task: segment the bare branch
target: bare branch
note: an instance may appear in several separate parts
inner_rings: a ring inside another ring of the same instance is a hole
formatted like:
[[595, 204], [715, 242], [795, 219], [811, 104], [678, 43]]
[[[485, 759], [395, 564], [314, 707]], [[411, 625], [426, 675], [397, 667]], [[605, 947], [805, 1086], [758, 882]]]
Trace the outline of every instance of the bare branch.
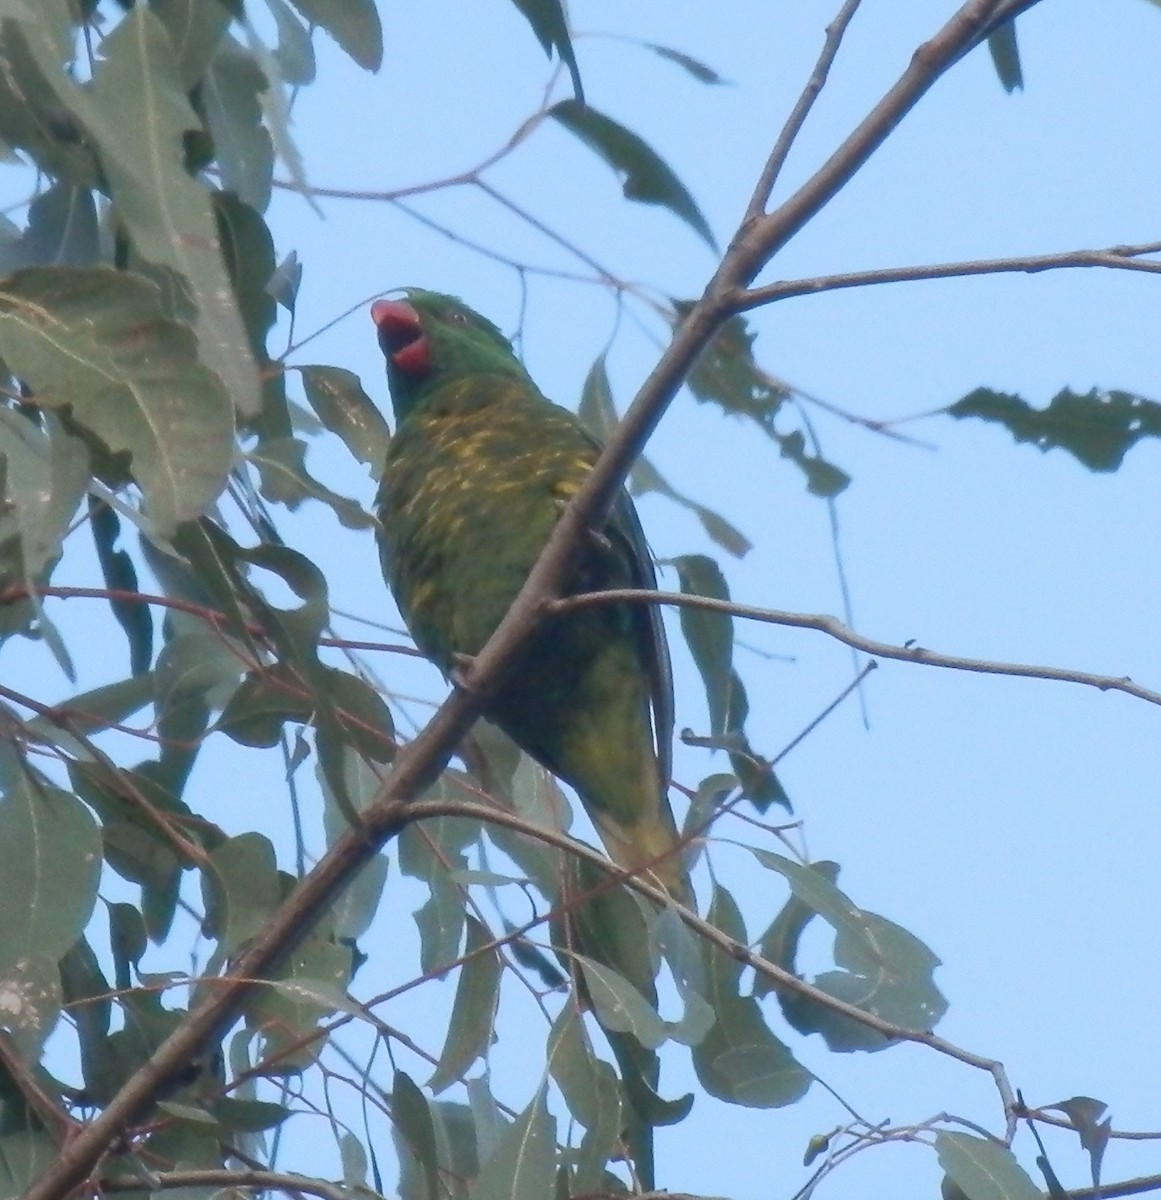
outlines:
[[881, 658], [976, 673], [1041, 679], [1090, 686], [1102, 691], [1118, 691], [1156, 705], [1161, 705], [1161, 693], [1133, 682], [1129, 677], [1105, 675], [1063, 668], [979, 659], [943, 654], [910, 643], [900, 646], [867, 638], [851, 629], [836, 618], [823, 614], [805, 614], [745, 605], [696, 595], [639, 589], [618, 589], [573, 595], [550, 602], [547, 606], [548, 612], [558, 615], [580, 608], [612, 603], [658, 603], [717, 612], [770, 624], [820, 631], [853, 648]]
[[792, 147], [810, 111], [825, 85], [830, 69], [849, 24], [862, 0], [844, 0], [842, 8], [826, 29], [825, 41], [811, 76], [782, 129], [769, 158], [759, 178], [746, 212], [746, 220], [756, 219], [764, 213], [774, 186]]
[[1120, 245], [1101, 250], [1080, 249], [1052, 254], [963, 261], [912, 267], [900, 267], [830, 275], [780, 282], [740, 291], [731, 299], [736, 312], [746, 311], [768, 303], [799, 296], [816, 294], [841, 289], [892, 283], [1007, 273], [1035, 273], [1052, 270], [1097, 267], [1161, 274], [1161, 262], [1141, 257], [1161, 252], [1161, 242], [1138, 245]]

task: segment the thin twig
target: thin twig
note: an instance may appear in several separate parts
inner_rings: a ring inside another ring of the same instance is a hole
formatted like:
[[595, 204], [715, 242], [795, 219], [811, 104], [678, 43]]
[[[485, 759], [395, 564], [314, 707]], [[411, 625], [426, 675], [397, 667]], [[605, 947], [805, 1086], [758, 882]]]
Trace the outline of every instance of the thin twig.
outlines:
[[572, 595], [549, 602], [546, 606], [548, 612], [558, 615], [584, 607], [613, 603], [665, 604], [717, 612], [770, 624], [820, 631], [855, 649], [881, 658], [976, 673], [1031, 678], [1078, 684], [1106, 691], [1118, 691], [1156, 705], [1161, 705], [1161, 693], [1137, 684], [1129, 678], [1040, 665], [1023, 664], [943, 654], [915, 645], [880, 642], [857, 633], [836, 618], [823, 614], [806, 614], [745, 605], [697, 595], [638, 589], [616, 589], [607, 591]]
[[826, 28], [824, 44], [812, 73], [782, 129], [759, 178], [746, 211], [745, 220], [757, 219], [763, 214], [779, 175], [811, 109], [825, 85], [830, 69], [849, 24], [862, 0], [845, 0], [839, 12]]
[[1138, 245], [1120, 245], [1101, 250], [1080, 249], [1052, 254], [963, 261], [912, 267], [901, 267], [837, 274], [775, 283], [738, 291], [730, 300], [734, 312], [748, 311], [761, 305], [793, 297], [818, 294], [841, 289], [902, 282], [911, 282], [991, 274], [1034, 273], [1052, 270], [1097, 267], [1161, 274], [1161, 262], [1141, 259], [1143, 255], [1161, 253], [1161, 242]]

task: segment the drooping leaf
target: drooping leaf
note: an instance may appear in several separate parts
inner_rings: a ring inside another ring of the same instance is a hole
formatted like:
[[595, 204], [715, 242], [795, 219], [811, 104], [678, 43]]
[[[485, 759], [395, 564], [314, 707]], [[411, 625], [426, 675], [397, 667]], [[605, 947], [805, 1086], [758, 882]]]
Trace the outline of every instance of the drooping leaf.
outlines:
[[225, 274], [207, 190], [185, 170], [183, 135], [201, 127], [187, 100], [166, 26], [145, 6], [138, 5], [122, 19], [101, 44], [102, 58], [90, 88], [83, 90], [67, 75], [39, 27], [21, 26], [36, 59], [60, 99], [96, 142], [117, 212], [130, 231], [135, 247], [145, 259], [175, 271], [189, 284], [198, 312], [198, 341], [202, 362], [219, 376], [236, 409], [245, 415], [258, 410], [258, 377]]
[[306, 398], [324, 426], [339, 437], [357, 460], [369, 466], [376, 478], [382, 468], [390, 436], [387, 424], [381, 413], [363, 389], [357, 375], [341, 368], [326, 366], [307, 366], [300, 368]]
[[[59, 100], [52, 82], [61, 62], [71, 61], [71, 23], [66, 0], [44, 0], [35, 6], [29, 5], [17, 14], [22, 20], [10, 19], [0, 23], [0, 57], [6, 68], [0, 75], [0, 135], [8, 146], [26, 151], [39, 168], [59, 181], [86, 189], [97, 187], [100, 181], [96, 155], [81, 126]], [[35, 50], [43, 48], [49, 66], [43, 66]]]
[[278, 34], [278, 44], [272, 56], [278, 67], [280, 79], [290, 86], [300, 86], [313, 83], [316, 73], [316, 64], [313, 44], [308, 30], [297, 15], [284, 0], [266, 0], [275, 21]]
[[273, 142], [263, 123], [263, 112], [259, 96], [269, 85], [253, 57], [231, 38], [226, 37], [218, 46], [201, 89], [205, 112], [223, 185], [258, 212], [266, 211], [271, 195], [274, 158]]
[[1043, 1194], [1019, 1164], [1012, 1152], [1001, 1141], [982, 1138], [959, 1132], [940, 1131], [936, 1136], [935, 1145], [940, 1165], [949, 1177], [970, 1200], [1042, 1200]]
[[91, 530], [103, 578], [112, 594], [109, 601], [111, 611], [128, 638], [130, 654], [130, 670], [134, 676], [145, 674], [152, 660], [153, 642], [153, 621], [150, 605], [132, 600], [132, 595], [139, 592], [137, 573], [132, 559], [125, 550], [115, 548], [120, 532], [120, 520], [113, 507], [91, 495], [88, 504]]
[[426, 1200], [438, 1200], [440, 1194], [439, 1177], [439, 1162], [434, 1123], [429, 1102], [421, 1090], [405, 1072], [396, 1069], [392, 1093], [392, 1129], [398, 1146], [407, 1148], [413, 1165], [421, 1172]]
[[468, 916], [465, 950], [466, 961], [461, 968], [446, 1040], [439, 1057], [439, 1063], [427, 1085], [435, 1096], [459, 1079], [487, 1048], [494, 1035], [494, 1019], [499, 996], [502, 964], [489, 931], [473, 917]]
[[231, 21], [228, 5], [219, 3], [193, 3], [189, 0], [151, 0], [150, 8], [166, 27], [177, 60], [179, 73], [184, 87], [188, 92], [201, 81], [217, 48]]
[[246, 457], [260, 473], [262, 495], [270, 502], [284, 504], [293, 511], [308, 497], [328, 505], [345, 527], [355, 529], [370, 528], [374, 519], [356, 502], [333, 491], [309, 474], [305, 459], [307, 446], [296, 438], [263, 439]]
[[9, 745], [1, 748], [4, 799], [0, 799], [0, 847], [3, 853], [3, 886], [0, 890], [0, 965], [12, 964], [25, 957], [43, 956], [53, 963], [71, 947], [86, 926], [95, 902], [102, 860], [100, 832], [88, 808], [71, 794], [45, 783], [28, 772]]
[[381, 23], [374, 0], [290, 0], [307, 21], [324, 29], [356, 64], [368, 71], [377, 71], [382, 63], [383, 48]]
[[[682, 630], [703, 680], [710, 720], [710, 738], [687, 740], [728, 751], [732, 768], [747, 798], [762, 812], [775, 802], [790, 808], [790, 801], [770, 764], [753, 750], [743, 729], [749, 710], [745, 688], [733, 664], [733, 618], [727, 613], [682, 606], [679, 615]], [[685, 555], [670, 561], [678, 572], [682, 593], [729, 601], [728, 586], [718, 564], [704, 555]]]
[[48, 1134], [40, 1129], [6, 1131], [0, 1135], [0, 1196], [5, 1200], [15, 1200], [25, 1194], [29, 1189], [59, 1158], [59, 1149]]
[[628, 200], [665, 207], [684, 221], [715, 250], [716, 244], [707, 221], [688, 190], [664, 160], [638, 135], [599, 111], [576, 100], [563, 100], [548, 110], [550, 115], [602, 158], [621, 180], [623, 193]]
[[[61, 556], [64, 539], [75, 517], [89, 480], [89, 457], [83, 443], [69, 433], [55, 417], [45, 422], [43, 430], [9, 409], [0, 409], [0, 460], [4, 461], [6, 479], [0, 496], [4, 502], [0, 510], [0, 539], [18, 539], [23, 580], [30, 581], [42, 575]], [[0, 353], [4, 347], [4, 297], [0, 289]]]
[[0, 1029], [6, 1031], [20, 1056], [31, 1064], [39, 1058], [44, 1044], [56, 1024], [61, 1011], [63, 1000], [57, 963], [52, 956], [36, 952], [29, 952], [13, 960], [0, 961], [0, 996], [4, 997], [0, 1010]]
[[162, 534], [170, 533], [180, 521], [199, 516], [223, 489], [233, 455], [233, 422], [229, 402], [217, 379], [198, 362], [196, 345], [190, 329], [164, 316], [157, 287], [139, 277], [110, 269], [29, 268], [6, 279], [0, 289], [0, 352], [14, 372], [28, 384], [39, 404], [67, 408], [76, 421], [94, 433], [112, 451], [129, 451], [133, 475], [143, 492], [149, 517]]
[[267, 838], [255, 831], [231, 838], [215, 848], [202, 875], [202, 887], [206, 908], [204, 932], [218, 941], [217, 961], [221, 961], [256, 934], [281, 900], [281, 890], [274, 848]]
[[[808, 1090], [813, 1076], [797, 1062], [784, 1044], [767, 1028], [756, 1000], [740, 993], [742, 965], [714, 947], [708, 947], [706, 995], [715, 1013], [715, 1022], [692, 1051], [694, 1067], [703, 1086], [711, 1094], [727, 1101], [757, 1108], [780, 1107], [795, 1102]], [[738, 943], [746, 944], [745, 923], [730, 892], [718, 885], [715, 889], [707, 919]]]
[[570, 1195], [597, 1193], [604, 1178], [606, 1165], [613, 1153], [621, 1131], [623, 1107], [616, 1075], [611, 1065], [596, 1056], [583, 1022], [573, 1005], [564, 1005], [553, 1026], [547, 1048], [548, 1069], [563, 1095], [570, 1112], [586, 1129], [572, 1174]]
[[[724, 517], [677, 490], [662, 475], [646, 456], [641, 455], [634, 463], [629, 476], [629, 489], [634, 496], [654, 492], [663, 495], [696, 515], [710, 538], [736, 557], [743, 557], [752, 547], [752, 543]], [[594, 362], [587, 375], [582, 391], [578, 414], [592, 433], [602, 441], [607, 441], [614, 432], [618, 419], [611, 393], [603, 352]]]
[[1111, 1136], [1111, 1118], [1105, 1115], [1109, 1106], [1104, 1102], [1087, 1096], [1075, 1096], [1052, 1105], [1041, 1106], [1048, 1108], [1055, 1108], [1065, 1113], [1071, 1121], [1079, 1136], [1081, 1147], [1089, 1153], [1093, 1187], [1100, 1188], [1102, 1160]]
[[22, 267], [40, 265], [87, 266], [97, 261], [99, 254], [97, 213], [92, 191], [66, 182], [58, 182], [37, 196], [30, 204], [25, 230], [18, 238], [0, 242], [0, 277]]
[[553, 1195], [556, 1170], [556, 1119], [547, 1112], [546, 1089], [542, 1086], [530, 1104], [504, 1131], [494, 1151], [481, 1165], [473, 1193], [473, 1200], [542, 1200]]
[[1161, 437], [1161, 403], [1125, 391], [1093, 389], [1083, 394], [1062, 388], [1045, 409], [1035, 409], [1018, 396], [979, 388], [947, 408], [948, 414], [958, 419], [974, 418], [1001, 425], [1019, 442], [1030, 442], [1044, 452], [1055, 447], [1068, 451], [1083, 465], [1094, 471], [1116, 471], [1127, 453], [1140, 439]]
[[1024, 83], [1017, 40], [1015, 20], [1013, 19], [989, 34], [987, 41], [988, 47], [998, 78], [1006, 92], [1010, 93], [1018, 89], [1023, 89]]
[[551, 55], [554, 49], [570, 74], [576, 102], [583, 105], [585, 101], [579, 70], [571, 40], [566, 13], [560, 0], [511, 0], [515, 6], [527, 20], [546, 54]]
[[[932, 1030], [946, 1010], [946, 1001], [932, 980], [940, 960], [914, 935], [878, 915], [859, 908], [834, 884], [839, 870], [834, 863], [821, 862], [806, 866], [767, 851], [754, 851], [760, 862], [785, 876], [794, 893], [759, 941], [762, 955], [788, 971], [796, 972], [796, 955], [801, 935], [816, 914], [836, 930], [834, 953], [836, 970], [821, 973], [810, 982], [829, 994], [903, 1028]], [[882, 1034], [810, 998], [777, 989], [771, 981], [760, 976], [755, 985], [756, 996], [775, 991], [786, 1020], [801, 1033], [820, 1032], [832, 1051], [879, 1051], [892, 1043]]]

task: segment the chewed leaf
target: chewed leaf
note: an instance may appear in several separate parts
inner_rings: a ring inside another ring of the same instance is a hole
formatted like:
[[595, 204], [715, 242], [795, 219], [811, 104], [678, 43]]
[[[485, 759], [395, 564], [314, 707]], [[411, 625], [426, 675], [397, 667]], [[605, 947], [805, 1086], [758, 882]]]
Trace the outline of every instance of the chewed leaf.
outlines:
[[946, 412], [957, 419], [976, 418], [1004, 426], [1017, 442], [1030, 442], [1044, 452], [1052, 448], [1063, 448], [1092, 471], [1114, 471], [1119, 468], [1127, 451], [1141, 439], [1161, 437], [1161, 404], [1136, 394], [1118, 390], [1101, 391], [1095, 388], [1083, 394], [1062, 388], [1045, 409], [1035, 409], [1018, 396], [980, 387], [949, 407]]

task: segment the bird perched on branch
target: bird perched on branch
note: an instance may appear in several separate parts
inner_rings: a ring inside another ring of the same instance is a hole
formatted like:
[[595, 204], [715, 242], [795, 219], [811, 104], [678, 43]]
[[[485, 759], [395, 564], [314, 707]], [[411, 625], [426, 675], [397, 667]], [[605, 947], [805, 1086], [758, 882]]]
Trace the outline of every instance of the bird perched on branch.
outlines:
[[[406, 288], [404, 300], [379, 300], [372, 307], [396, 416], [378, 500], [383, 571], [418, 647], [448, 676], [462, 659], [479, 653], [524, 583], [566, 505], [582, 486], [601, 449], [575, 416], [541, 394], [499, 329], [452, 296]], [[606, 604], [547, 619], [525, 648], [484, 710], [518, 745], [577, 791], [615, 863], [662, 883], [677, 899], [689, 899], [689, 886], [677, 849], [678, 835], [666, 796], [673, 722], [669, 656], [657, 606]], [[657, 585], [652, 562], [631, 498], [622, 490], [606, 523], [577, 549], [565, 593]]]

